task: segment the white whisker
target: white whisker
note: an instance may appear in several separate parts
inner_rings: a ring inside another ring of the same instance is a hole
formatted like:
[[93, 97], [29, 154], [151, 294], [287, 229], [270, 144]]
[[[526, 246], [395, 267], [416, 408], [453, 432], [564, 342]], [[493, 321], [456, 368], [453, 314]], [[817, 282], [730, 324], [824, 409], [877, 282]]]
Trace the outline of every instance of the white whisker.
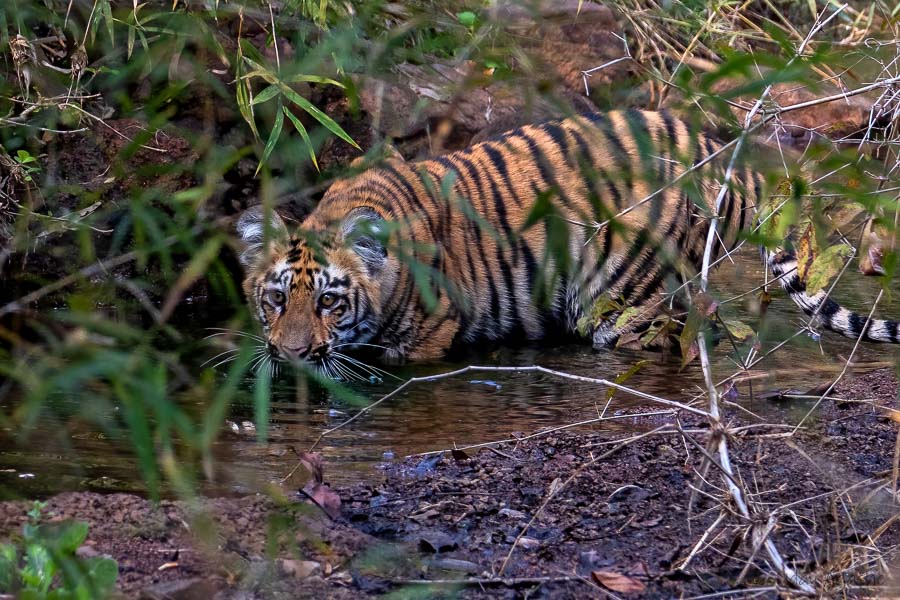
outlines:
[[333, 353], [334, 355], [343, 359], [363, 369], [372, 375], [380, 378], [383, 376], [387, 376], [395, 379], [399, 381], [403, 381], [403, 379], [395, 375], [377, 367], [365, 363], [353, 357], [340, 353]]
[[209, 339], [216, 336], [235, 335], [235, 336], [248, 338], [265, 343], [268, 341], [266, 339], [258, 335], [240, 331], [221, 328], [205, 328], [208, 330], [217, 332], [204, 337], [204, 339]]
[[240, 352], [241, 348], [232, 348], [224, 351], [212, 357], [200, 365], [201, 370], [206, 365], [227, 354]]
[[386, 346], [368, 343], [354, 342], [347, 342], [333, 346], [332, 345], [332, 349], [340, 348], [346, 346], [361, 346], [372, 347], [386, 350], [390, 349]]
[[331, 361], [333, 366], [341, 373], [345, 380], [350, 381], [357, 381], [361, 380], [358, 374], [354, 372], [350, 369], [348, 365], [342, 364], [338, 358], [334, 357], [335, 358]]

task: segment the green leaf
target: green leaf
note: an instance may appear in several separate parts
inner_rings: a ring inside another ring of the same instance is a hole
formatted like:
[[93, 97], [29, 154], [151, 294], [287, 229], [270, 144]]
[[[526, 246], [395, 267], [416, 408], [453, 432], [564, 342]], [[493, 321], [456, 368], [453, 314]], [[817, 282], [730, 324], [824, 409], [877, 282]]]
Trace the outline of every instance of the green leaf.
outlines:
[[262, 91], [254, 97], [250, 104], [254, 106], [260, 104], [264, 103], [272, 99], [278, 95], [280, 90], [276, 85], [272, 85], [262, 90]]
[[49, 589], [57, 570], [54, 562], [48, 550], [44, 546], [37, 544], [29, 544], [26, 549], [26, 560], [24, 569], [22, 571], [21, 576], [27, 587], [31, 587], [45, 592]]
[[477, 16], [474, 12], [470, 11], [463, 11], [456, 14], [459, 23], [467, 27], [473, 28], [477, 20]]
[[16, 156], [19, 163], [24, 165], [25, 164], [36, 161], [35, 157], [25, 150], [17, 150]]
[[242, 73], [243, 69], [242, 62], [243, 55], [241, 45], [238, 44], [236, 63], [236, 100], [240, 113], [250, 127], [255, 139], [261, 139], [255, 123], [255, 118], [252, 107], [250, 103], [250, 83], [242, 78]]
[[261, 444], [265, 444], [267, 440], [270, 408], [271, 380], [271, 371], [268, 372], [264, 371], [257, 374], [255, 381], [254, 394], [254, 402], [257, 442]]
[[16, 547], [10, 544], [0, 545], [0, 590], [8, 591], [12, 590], [17, 580], [16, 574], [18, 563], [18, 559]]
[[279, 100], [278, 112], [276, 114], [274, 124], [268, 140], [254, 176], [258, 175], [259, 172], [263, 165], [268, 159], [280, 136], [283, 126], [284, 119], [283, 106]]
[[304, 82], [324, 84], [336, 86], [342, 89], [346, 88], [344, 84], [331, 78], [313, 75], [306, 75], [298, 74], [300, 75], [295, 75], [285, 78], [284, 81], [289, 83]]
[[113, 45], [115, 45], [114, 28], [113, 29], [114, 21], [109, 0], [102, 0], [100, 5], [110, 40]]
[[814, 295], [824, 288], [829, 282], [843, 267], [846, 258], [852, 255], [853, 251], [849, 246], [842, 244], [829, 247], [822, 251], [813, 261], [807, 272], [806, 289], [807, 294]]
[[629, 306], [623, 310], [617, 319], [615, 324], [615, 328], [620, 330], [624, 328], [632, 319], [638, 315], [639, 311], [638, 307]]
[[126, 58], [130, 59], [133, 53], [136, 35], [136, 27], [132, 26], [128, 28], [127, 47], [127, 51]]
[[112, 591], [115, 586], [118, 574], [118, 568], [117, 563], [114, 559], [102, 557], [94, 557], [87, 560], [86, 563], [93, 586], [97, 591], [108, 593]]
[[682, 367], [686, 366], [696, 356], [696, 352], [692, 350], [692, 346], [696, 343], [700, 329], [706, 317], [697, 308], [694, 304], [691, 308], [686, 319], [683, 329], [679, 337], [679, 341], [682, 358]]
[[74, 554], [77, 549], [83, 544], [87, 537], [88, 533], [88, 524], [84, 522], [72, 522], [65, 525], [58, 531], [55, 544], [59, 551], [66, 554]]
[[755, 331], [748, 325], [739, 320], [723, 319], [722, 324], [728, 331], [731, 336], [737, 340], [741, 341], [752, 337], [755, 335]]
[[307, 131], [304, 125], [299, 120], [290, 110], [287, 106], [283, 106], [282, 109], [284, 113], [289, 119], [302, 138], [308, 149], [311, 161], [318, 172], [319, 168], [314, 149]]
[[[626, 371], [616, 376], [615, 381], [616, 384], [622, 385], [626, 382], [643, 368], [652, 361], [647, 360], [641, 360], [634, 364]], [[609, 401], [614, 396], [616, 389], [611, 387], [607, 389], [606, 401]]]
[[336, 122], [306, 99], [299, 95], [287, 85], [281, 84], [282, 91], [289, 100], [304, 110], [330, 131], [337, 136], [354, 147], [360, 149], [358, 145]]

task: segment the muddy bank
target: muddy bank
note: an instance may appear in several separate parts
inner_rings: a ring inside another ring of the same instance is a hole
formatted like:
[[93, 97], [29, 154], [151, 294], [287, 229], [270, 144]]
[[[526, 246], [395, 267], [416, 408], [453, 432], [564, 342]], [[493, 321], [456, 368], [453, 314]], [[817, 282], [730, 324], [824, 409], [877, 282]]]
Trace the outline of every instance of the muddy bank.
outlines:
[[[759, 512], [752, 525], [735, 516], [730, 502], [722, 502], [722, 478], [715, 468], [703, 470], [703, 447], [710, 437], [706, 422], [691, 415], [634, 417], [639, 434], [613, 435], [599, 431], [560, 432], [481, 450], [407, 459], [387, 467], [378, 483], [338, 489], [341, 505], [334, 518], [309, 498], [325, 505], [332, 499], [327, 489], [254, 496], [153, 504], [134, 495], [74, 493], [51, 497], [45, 510], [47, 521], [74, 519], [90, 524], [84, 555], [108, 554], [119, 562], [119, 589], [124, 596], [152, 598], [357, 597], [428, 585], [432, 593], [457, 593], [465, 597], [581, 597], [612, 592], [653, 597], [691, 596], [743, 588], [763, 588], [764, 596], [778, 595], [778, 582], [762, 551], [753, 556], [753, 543], [743, 543], [767, 525], [786, 562], [823, 592], [857, 597], [886, 591], [897, 563], [894, 548], [900, 540], [900, 525], [891, 491], [891, 472], [898, 425], [889, 417], [897, 406], [897, 378], [885, 369], [842, 382], [833, 396], [847, 401], [825, 400], [797, 434], [788, 438], [785, 423], [798, 422], [815, 401], [754, 400], [781, 404], [785, 420], [769, 424], [743, 417], [731, 421], [731, 455], [736, 474]], [[0, 503], [0, 529], [8, 539], [22, 529], [30, 502]]]

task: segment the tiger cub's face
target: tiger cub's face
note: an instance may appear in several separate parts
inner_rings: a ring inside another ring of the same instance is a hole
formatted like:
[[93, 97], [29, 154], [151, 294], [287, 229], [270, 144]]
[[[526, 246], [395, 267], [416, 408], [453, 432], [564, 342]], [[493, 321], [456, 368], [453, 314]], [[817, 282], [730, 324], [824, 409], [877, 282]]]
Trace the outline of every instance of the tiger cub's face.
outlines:
[[262, 326], [270, 354], [274, 357], [293, 362], [320, 362], [336, 349], [343, 353], [354, 345], [368, 342], [377, 331], [381, 311], [380, 298], [388, 257], [383, 245], [376, 238], [380, 217], [370, 208], [359, 208], [352, 211], [326, 235], [309, 240], [290, 236], [283, 221], [273, 212], [267, 232], [262, 209], [249, 209], [239, 220], [237, 229], [247, 248], [240, 258], [247, 272], [243, 285], [245, 293]]

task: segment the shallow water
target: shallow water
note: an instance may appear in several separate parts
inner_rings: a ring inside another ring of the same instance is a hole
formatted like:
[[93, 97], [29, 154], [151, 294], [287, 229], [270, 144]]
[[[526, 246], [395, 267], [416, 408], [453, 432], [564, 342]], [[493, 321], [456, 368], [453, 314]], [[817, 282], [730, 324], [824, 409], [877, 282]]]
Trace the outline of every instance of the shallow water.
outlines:
[[[497, 440], [597, 418], [606, 404], [606, 391], [598, 386], [557, 379], [541, 374], [468, 373], [454, 378], [412, 386], [344, 428], [326, 437], [318, 448], [326, 459], [326, 479], [335, 484], [377, 479], [377, 465], [408, 455]], [[253, 423], [252, 381], [243, 386], [214, 449], [213, 479], [202, 484], [206, 494], [241, 493], [261, 490], [270, 481], [288, 474], [296, 463], [294, 450], [305, 451], [324, 429], [338, 425], [358, 409], [302, 376], [281, 377], [273, 386], [268, 444], [259, 445], [252, 430], [242, 425]], [[30, 498], [68, 490], [141, 491], [140, 476], [126, 443], [111, 444], [103, 431], [81, 420], [67, 420], [84, 398], [72, 397], [58, 400], [42, 414], [28, 440], [20, 444], [11, 431], [0, 432], [0, 492]], [[440, 363], [389, 369], [401, 378], [445, 372], [469, 364], [502, 365], [538, 365], [588, 377], [613, 379], [644, 359], [647, 363], [625, 384], [644, 392], [687, 403], [701, 392], [702, 378], [697, 360], [682, 371], [679, 358], [658, 353], [617, 350], [594, 351], [588, 345], [572, 344], [549, 347], [539, 345], [501, 349], [468, 358], [465, 363]], [[820, 345], [805, 335], [799, 336], [754, 369], [753, 393], [776, 389], [805, 390], [835, 378], [853, 347], [853, 341], [825, 332]], [[748, 249], [738, 256], [736, 264], [723, 264], [712, 283], [721, 300], [750, 289], [764, 280], [757, 252]], [[766, 349], [798, 330], [804, 321], [802, 313], [780, 292], [769, 309]], [[836, 290], [835, 297], [850, 307], [867, 313], [879, 283], [850, 269]], [[750, 398], [748, 384], [738, 385], [739, 403], [761, 416], [784, 419], [789, 412], [801, 417], [811, 405], [807, 402], [778, 403]], [[603, 415], [611, 418], [590, 427], [628, 432], [647, 425], [617, 411], [645, 403], [619, 392]], [[718, 381], [736, 371], [731, 345], [723, 340], [713, 350], [714, 373]], [[854, 361], [897, 361], [900, 353], [896, 348], [863, 344], [858, 350]], [[740, 318], [755, 328], [759, 320], [747, 308], [755, 294], [722, 306], [725, 318]], [[380, 384], [355, 384], [352, 389], [370, 403], [396, 387], [388, 380]], [[884, 301], [876, 314], [898, 318], [897, 304]], [[220, 326], [221, 321], [202, 322], [192, 321], [198, 338], [205, 335], [204, 327]], [[3, 409], [8, 412], [17, 401], [7, 398]], [[211, 346], [208, 356], [197, 356], [197, 365], [216, 352]], [[895, 280], [892, 291], [895, 299], [900, 288]]]

